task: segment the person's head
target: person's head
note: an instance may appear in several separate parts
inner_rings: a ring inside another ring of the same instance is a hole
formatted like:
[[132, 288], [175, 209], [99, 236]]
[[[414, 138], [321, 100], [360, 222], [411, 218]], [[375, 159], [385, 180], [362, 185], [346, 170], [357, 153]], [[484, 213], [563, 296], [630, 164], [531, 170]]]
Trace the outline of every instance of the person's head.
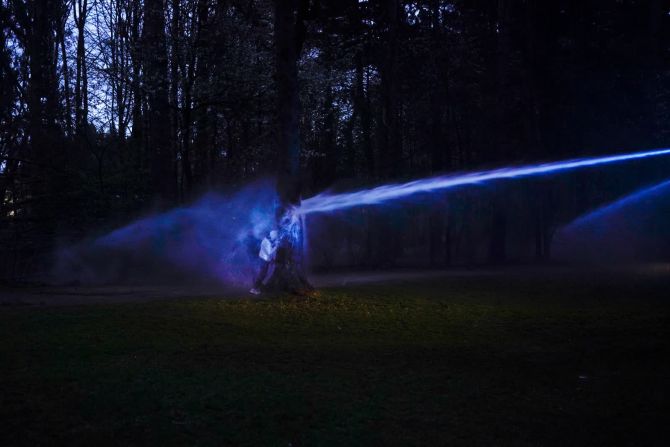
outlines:
[[275, 241], [276, 240], [278, 236], [278, 232], [275, 230], [271, 230], [269, 234], [269, 238], [271, 241]]

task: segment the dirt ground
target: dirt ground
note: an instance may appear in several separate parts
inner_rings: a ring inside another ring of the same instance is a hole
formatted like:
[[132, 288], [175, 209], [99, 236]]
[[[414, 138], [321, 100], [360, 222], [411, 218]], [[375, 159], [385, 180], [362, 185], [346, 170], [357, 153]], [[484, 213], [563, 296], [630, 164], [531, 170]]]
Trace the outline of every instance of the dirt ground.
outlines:
[[[178, 285], [144, 284], [126, 285], [111, 284], [101, 285], [35, 285], [28, 284], [17, 286], [0, 286], [0, 306], [62, 306], [96, 304], [133, 303], [149, 302], [159, 300], [213, 298], [238, 298], [248, 293], [246, 289], [239, 286], [204, 284]], [[316, 288], [403, 281], [434, 278], [448, 274], [443, 271], [411, 271], [406, 270], [390, 272], [343, 273], [311, 275], [310, 279]], [[459, 274], [469, 274], [464, 271]]]
[[[569, 278], [598, 278], [606, 281], [608, 277], [619, 281], [622, 277], [642, 280], [646, 277], [658, 279], [670, 279], [670, 263], [654, 263], [656, 264], [609, 266], [545, 266], [541, 267], [521, 266], [493, 268], [433, 270], [403, 269], [387, 271], [342, 272], [310, 275], [310, 280], [316, 288], [342, 287], [370, 284], [399, 283], [444, 278], [508, 277], [516, 281], [533, 280]], [[206, 284], [173, 285], [159, 284], [51, 285], [45, 284], [39, 285], [29, 284], [8, 286], [0, 284], [0, 306], [61, 306], [126, 303], [138, 303], [165, 300], [210, 298], [237, 299], [248, 294], [248, 289], [238, 286]]]

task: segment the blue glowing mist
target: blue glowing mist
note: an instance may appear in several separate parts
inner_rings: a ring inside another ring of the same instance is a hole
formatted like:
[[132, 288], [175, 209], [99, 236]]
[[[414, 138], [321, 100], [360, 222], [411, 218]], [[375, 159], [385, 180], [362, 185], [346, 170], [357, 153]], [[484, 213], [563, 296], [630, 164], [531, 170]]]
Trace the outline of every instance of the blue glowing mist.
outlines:
[[[190, 278], [209, 278], [223, 284], [249, 285], [257, 260], [257, 250], [249, 245], [249, 239], [258, 241], [276, 224], [275, 213], [278, 203], [273, 181], [260, 181], [229, 195], [210, 194], [191, 205], [141, 219], [90, 242], [61, 250], [57, 253], [54, 274], [60, 283], [74, 281], [89, 283], [114, 282], [133, 276], [148, 280], [152, 277], [163, 282], [181, 273]], [[615, 156], [582, 159], [484, 171], [424, 179], [402, 184], [394, 184], [343, 194], [323, 193], [307, 199], [289, 217], [289, 224], [279, 230], [282, 237], [293, 237], [299, 227], [297, 223], [311, 213], [326, 213], [358, 206], [383, 204], [422, 193], [430, 193], [450, 188], [507, 179], [548, 174], [579, 168], [670, 154], [670, 148]]]
[[257, 247], [249, 242], [259, 242], [275, 224], [274, 215], [277, 199], [273, 181], [262, 181], [245, 187], [235, 193], [227, 195], [209, 194], [191, 205], [141, 219], [88, 243], [62, 250], [58, 253], [54, 275], [62, 282], [77, 281], [88, 283], [115, 282], [129, 276], [157, 280], [169, 280], [180, 271], [199, 278], [207, 278], [222, 283], [238, 285], [249, 285], [257, 259]]
[[304, 200], [298, 212], [302, 214], [321, 213], [365, 205], [377, 205], [388, 201], [400, 199], [414, 194], [427, 193], [462, 186], [483, 183], [491, 181], [549, 174], [580, 168], [658, 156], [670, 154], [670, 149], [659, 149], [659, 150], [640, 152], [613, 156], [577, 159], [572, 160], [476, 172], [459, 175], [450, 175], [418, 180], [401, 184], [386, 185], [354, 192], [337, 194], [323, 193]]
[[557, 258], [590, 261], [598, 261], [613, 262], [635, 260], [657, 260], [667, 254], [670, 247], [670, 222], [667, 217], [670, 213], [670, 179], [650, 187], [644, 188], [579, 217], [560, 229], [554, 239], [554, 250]]

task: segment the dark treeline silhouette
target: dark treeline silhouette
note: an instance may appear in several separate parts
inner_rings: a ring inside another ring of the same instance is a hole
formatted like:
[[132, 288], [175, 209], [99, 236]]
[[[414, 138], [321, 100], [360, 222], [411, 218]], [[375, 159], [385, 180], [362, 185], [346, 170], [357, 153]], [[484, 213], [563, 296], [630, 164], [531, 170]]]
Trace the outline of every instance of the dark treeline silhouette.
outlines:
[[[45, 267], [48, 253], [61, 244], [108, 230], [138, 215], [191, 201], [206, 191], [238, 185], [262, 175], [279, 175], [280, 197], [288, 204], [326, 188], [370, 185], [454, 171], [664, 146], [670, 138], [670, 1], [377, 0], [0, 0], [0, 277], [23, 278]], [[526, 256], [549, 259], [552, 235], [558, 224], [668, 171], [668, 164], [659, 161], [602, 174], [591, 171], [565, 175], [560, 179], [523, 181], [477, 193], [461, 190], [431, 201], [431, 206], [392, 214], [372, 208], [351, 211], [344, 226], [320, 217], [320, 232], [343, 241], [338, 252], [311, 242], [312, 261], [318, 264], [385, 265], [412, 258], [438, 265], [480, 261], [503, 262]]]

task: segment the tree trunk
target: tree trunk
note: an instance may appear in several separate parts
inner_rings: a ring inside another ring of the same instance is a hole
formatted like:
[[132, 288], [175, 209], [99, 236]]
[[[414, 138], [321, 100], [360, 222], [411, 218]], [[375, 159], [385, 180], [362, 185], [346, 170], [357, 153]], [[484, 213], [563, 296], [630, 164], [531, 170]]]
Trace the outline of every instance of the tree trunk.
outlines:
[[[114, 21], [116, 29], [116, 60], [114, 63], [115, 69], [119, 80], [116, 81], [116, 94], [117, 114], [119, 142], [120, 146], [125, 146], [125, 141], [127, 128], [126, 123], [126, 101], [128, 88], [126, 83], [120, 79], [128, 79], [128, 74], [126, 60], [126, 52], [125, 23], [122, 18], [121, 13], [121, 5], [117, 2], [114, 6]], [[122, 157], [125, 151], [121, 150]]]
[[399, 111], [398, 96], [399, 95], [397, 57], [398, 46], [399, 8], [398, 0], [388, 0], [385, 4], [384, 18], [386, 22], [386, 31], [384, 52], [380, 69], [382, 102], [382, 129], [380, 141], [380, 155], [385, 154], [382, 163], [384, 176], [388, 178], [397, 177], [401, 172], [401, 157], [402, 159], [400, 124], [398, 115]]
[[[179, 99], [180, 73], [179, 67], [181, 64], [181, 46], [180, 41], [182, 33], [181, 21], [181, 0], [171, 0], [172, 5], [170, 31], [171, 54], [169, 68], [169, 92], [170, 112], [171, 134], [171, 150], [172, 154], [180, 154], [182, 145], [181, 140], [183, 133], [180, 128]], [[181, 199], [183, 190], [180, 186], [180, 180], [179, 176], [175, 175], [175, 180], [177, 184], [177, 191], [176, 195]], [[182, 164], [184, 159], [180, 159]], [[176, 169], [177, 174], [180, 170]]]
[[73, 12], [75, 24], [78, 32], [76, 50], [76, 70], [75, 93], [75, 123], [78, 134], [83, 134], [86, 126], [88, 109], [87, 102], [87, 79], [85, 45], [85, 31], [88, 8], [88, 4], [87, 0], [77, 0], [73, 4]]
[[[336, 138], [337, 128], [337, 116], [334, 105], [334, 100], [333, 89], [329, 82], [326, 89], [323, 108], [322, 112], [324, 117], [324, 122], [320, 137], [320, 148], [324, 156], [320, 163], [321, 168], [318, 173], [318, 183], [320, 187], [328, 187], [336, 180], [338, 172], [338, 155]], [[331, 75], [329, 71], [326, 77], [330, 78]]]
[[277, 114], [277, 165], [279, 169], [277, 180], [277, 188], [280, 202], [276, 215], [280, 238], [276, 256], [275, 270], [268, 283], [268, 288], [277, 291], [284, 291], [304, 295], [313, 289], [305, 277], [302, 259], [303, 239], [303, 220], [294, 211], [300, 205], [301, 191], [299, 113], [300, 113], [297, 62], [301, 50], [304, 37], [304, 18], [308, 4], [307, 0], [299, 3], [294, 0], [275, 0], [275, 23], [274, 34], [276, 57], [276, 78], [278, 93]]
[[34, 193], [42, 200], [42, 195], [48, 193], [47, 177], [51, 172], [47, 170], [42, 172], [46, 167], [54, 164], [53, 151], [56, 134], [56, 121], [57, 95], [56, 86], [51, 77], [53, 60], [51, 56], [55, 45], [52, 40], [53, 12], [53, 3], [47, 0], [32, 2], [30, 14], [32, 21], [32, 25], [26, 50], [29, 62], [30, 78], [27, 90], [28, 116], [28, 134], [30, 138], [31, 153], [29, 158], [36, 163], [28, 169], [35, 171], [36, 185], [44, 185], [44, 190]]
[[[381, 114], [381, 125], [379, 143], [380, 168], [382, 176], [386, 179], [395, 179], [402, 174], [402, 158], [401, 123], [399, 118], [400, 106], [399, 98], [401, 89], [398, 80], [398, 66], [397, 55], [399, 47], [398, 40], [398, 33], [400, 22], [400, 4], [398, 0], [388, 0], [383, 3], [382, 15], [385, 27], [384, 38], [384, 45], [382, 49], [380, 68]], [[383, 267], [391, 267], [395, 265], [396, 259], [402, 252], [402, 235], [396, 231], [398, 216], [385, 214], [378, 223], [377, 242], [379, 249], [379, 258]]]
[[25, 55], [28, 61], [29, 77], [26, 88], [28, 149], [24, 157], [31, 163], [21, 163], [14, 175], [28, 182], [26, 188], [30, 198], [26, 211], [30, 220], [28, 241], [22, 241], [26, 257], [21, 268], [35, 272], [47, 267], [45, 255], [53, 248], [54, 234], [59, 222], [65, 218], [62, 212], [64, 205], [64, 198], [55, 192], [63, 188], [66, 178], [58, 173], [63, 162], [62, 133], [57, 121], [59, 116], [58, 83], [54, 73], [56, 62], [54, 55], [58, 48], [55, 34], [58, 26], [56, 16], [63, 12], [56, 1], [38, 0], [27, 4]]
[[137, 172], [142, 172], [146, 165], [146, 158], [144, 141], [145, 129], [145, 124], [142, 113], [144, 98], [142, 92], [140, 81], [141, 69], [141, 49], [140, 26], [141, 11], [140, 6], [137, 2], [132, 2], [129, 6], [129, 24], [128, 22], [130, 59], [132, 73], [131, 77], [132, 103], [132, 110], [130, 111], [132, 124], [130, 137], [134, 150], [136, 169]]
[[507, 218], [504, 206], [503, 195], [496, 194], [493, 200], [492, 220], [491, 222], [489, 246], [489, 261], [493, 264], [502, 264], [506, 262], [507, 258], [506, 248], [507, 244]]
[[[511, 156], [515, 144], [514, 136], [508, 127], [513, 110], [512, 102], [516, 100], [511, 91], [511, 65], [514, 58], [511, 34], [511, 14], [512, 2], [508, 0], [498, 0], [497, 4], [496, 43], [496, 110], [496, 130], [495, 134], [497, 139], [492, 147], [491, 161], [498, 163]], [[496, 264], [504, 263], [506, 259], [507, 231], [507, 215], [504, 195], [500, 193], [494, 193], [492, 200], [492, 210], [490, 228], [489, 253], [489, 262]]]
[[63, 94], [65, 101], [65, 123], [68, 136], [72, 136], [72, 113], [70, 89], [70, 81], [67, 60], [67, 55], [65, 41], [65, 31], [66, 17], [61, 17], [57, 32], [58, 43], [61, 53], [63, 77], [63, 81], [64, 85], [63, 90]]
[[[188, 62], [188, 67], [185, 66], [185, 61], [181, 60], [183, 102], [181, 118], [182, 128], [181, 130], [183, 134], [181, 139], [182, 143], [181, 149], [182, 167], [182, 192], [188, 198], [190, 196], [193, 185], [193, 172], [191, 152], [191, 148], [193, 93], [193, 88], [195, 81], [196, 73], [195, 68], [198, 55], [198, 50], [192, 47]], [[191, 17], [191, 31], [196, 43], [200, 37], [202, 18], [201, 11], [199, 8], [198, 12]]]
[[362, 142], [365, 165], [365, 175], [370, 179], [374, 177], [375, 173], [375, 163], [371, 135], [371, 123], [369, 97], [366, 93], [366, 89], [365, 68], [363, 64], [363, 52], [358, 50], [355, 60], [356, 68], [354, 106], [354, 115], [360, 118], [360, 131], [362, 135]]
[[[430, 117], [430, 138], [428, 142], [430, 146], [431, 166], [431, 174], [436, 175], [446, 169], [448, 157], [443, 118], [443, 105], [447, 96], [448, 84], [448, 79], [438, 56], [440, 52], [434, 51], [431, 58], [430, 80], [435, 87], [430, 97], [429, 103]], [[443, 261], [450, 256], [445, 233], [447, 229], [445, 222], [447, 218], [447, 202], [440, 201], [439, 205], [432, 210], [429, 219], [429, 259], [431, 267], [437, 265], [441, 247], [444, 252]], [[443, 43], [441, 37], [441, 24], [439, 18], [439, 4], [438, 0], [433, 0], [431, 4], [432, 13], [431, 22], [431, 37], [434, 48], [439, 48]]]
[[170, 107], [168, 95], [168, 62], [165, 29], [165, 18], [163, 0], [145, 0], [144, 7], [144, 33], [143, 37], [144, 51], [144, 77], [147, 94], [148, 116], [148, 143], [151, 156], [150, 161], [152, 184], [152, 188], [162, 206], [172, 203], [176, 197], [176, 182], [174, 168], [175, 159], [171, 139], [171, 126]]

